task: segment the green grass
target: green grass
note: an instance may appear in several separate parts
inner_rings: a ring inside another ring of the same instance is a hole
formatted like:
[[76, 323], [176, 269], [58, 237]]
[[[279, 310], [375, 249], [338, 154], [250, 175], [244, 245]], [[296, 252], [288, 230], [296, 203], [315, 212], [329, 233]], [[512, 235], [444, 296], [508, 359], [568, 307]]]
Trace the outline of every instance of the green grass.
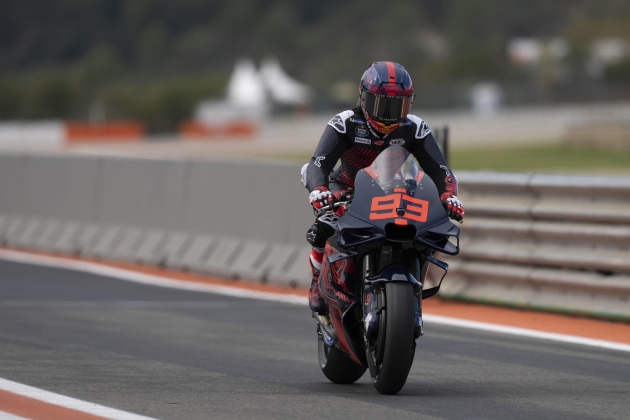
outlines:
[[455, 149], [451, 151], [450, 166], [456, 170], [485, 170], [519, 172], [569, 172], [576, 173], [580, 172], [623, 173], [630, 174], [630, 151], [590, 150], [575, 148], [561, 144], [536, 144], [529, 145], [506, 147], [487, 147]]
[[[630, 151], [618, 151], [593, 149], [589, 150], [576, 148], [557, 143], [555, 144], [536, 144], [513, 146], [486, 146], [474, 148], [456, 148], [451, 151], [449, 164], [455, 170], [483, 170], [509, 172], [580, 173], [622, 174], [630, 175]], [[307, 162], [312, 155], [298, 154], [278, 156], [277, 157], [298, 162]]]

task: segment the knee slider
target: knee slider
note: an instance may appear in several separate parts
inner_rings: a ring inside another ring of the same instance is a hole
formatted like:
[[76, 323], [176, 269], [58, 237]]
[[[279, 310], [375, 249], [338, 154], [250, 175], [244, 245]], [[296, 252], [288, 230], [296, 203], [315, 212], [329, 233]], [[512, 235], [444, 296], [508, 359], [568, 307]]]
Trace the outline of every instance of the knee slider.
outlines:
[[317, 248], [321, 248], [325, 247], [326, 241], [328, 238], [334, 234], [334, 229], [327, 224], [316, 221], [308, 230], [306, 234], [306, 238], [308, 243]]

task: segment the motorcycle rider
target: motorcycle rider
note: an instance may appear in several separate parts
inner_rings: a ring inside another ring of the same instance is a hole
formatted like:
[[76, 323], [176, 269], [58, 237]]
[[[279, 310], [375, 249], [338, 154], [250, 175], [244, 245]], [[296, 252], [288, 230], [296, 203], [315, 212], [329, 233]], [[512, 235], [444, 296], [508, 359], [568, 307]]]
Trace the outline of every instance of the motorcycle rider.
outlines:
[[[356, 174], [359, 170], [371, 165], [380, 152], [392, 145], [400, 145], [409, 151], [416, 159], [426, 174], [433, 180], [440, 194], [440, 198], [449, 216], [456, 221], [463, 222], [464, 208], [457, 196], [457, 180], [449, 168], [427, 124], [420, 118], [408, 113], [415, 97], [410, 76], [402, 65], [392, 62], [375, 62], [368, 67], [361, 78], [359, 89], [360, 97], [356, 107], [336, 115], [328, 122], [313, 156], [302, 168], [302, 183], [310, 191], [309, 200], [316, 214], [339, 199], [351, 195]], [[326, 307], [317, 287], [326, 240], [335, 233], [337, 219], [346, 211], [343, 206], [320, 215], [307, 233], [307, 240], [313, 247], [309, 260], [312, 271], [312, 281], [309, 293], [309, 303], [311, 310], [321, 314], [325, 313]], [[339, 158], [341, 163], [338, 169], [331, 173]]]

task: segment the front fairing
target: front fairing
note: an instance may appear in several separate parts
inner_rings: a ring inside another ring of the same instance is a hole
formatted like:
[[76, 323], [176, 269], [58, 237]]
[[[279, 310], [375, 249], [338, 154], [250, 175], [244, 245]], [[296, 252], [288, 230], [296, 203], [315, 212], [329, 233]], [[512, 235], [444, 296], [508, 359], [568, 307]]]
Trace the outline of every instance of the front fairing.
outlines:
[[373, 247], [380, 245], [387, 240], [401, 242], [410, 241], [455, 256], [459, 251], [459, 247], [448, 241], [449, 237], [459, 238], [459, 228], [452, 223], [440, 201], [437, 189], [433, 181], [420, 170], [415, 160], [408, 151], [400, 146], [391, 146], [380, 154], [371, 166], [359, 171], [355, 179], [355, 190], [353, 202], [346, 214], [338, 220], [338, 243], [341, 248], [350, 249], [358, 246]]

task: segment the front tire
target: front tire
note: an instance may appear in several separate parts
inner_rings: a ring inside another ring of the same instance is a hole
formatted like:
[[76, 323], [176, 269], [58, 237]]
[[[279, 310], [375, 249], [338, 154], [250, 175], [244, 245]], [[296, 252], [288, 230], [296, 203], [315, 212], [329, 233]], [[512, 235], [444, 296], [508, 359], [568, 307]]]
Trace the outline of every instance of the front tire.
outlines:
[[318, 339], [318, 352], [320, 367], [327, 378], [334, 383], [339, 384], [352, 384], [362, 377], [367, 369], [355, 363], [351, 358], [338, 348], [327, 346], [321, 337]]
[[414, 300], [413, 287], [410, 283], [402, 282], [388, 282], [385, 286], [384, 301], [385, 305], [381, 313], [381, 319], [376, 346], [373, 350], [368, 349], [366, 353], [374, 387], [380, 394], [396, 394], [402, 389], [408, 376], [414, 355]]

